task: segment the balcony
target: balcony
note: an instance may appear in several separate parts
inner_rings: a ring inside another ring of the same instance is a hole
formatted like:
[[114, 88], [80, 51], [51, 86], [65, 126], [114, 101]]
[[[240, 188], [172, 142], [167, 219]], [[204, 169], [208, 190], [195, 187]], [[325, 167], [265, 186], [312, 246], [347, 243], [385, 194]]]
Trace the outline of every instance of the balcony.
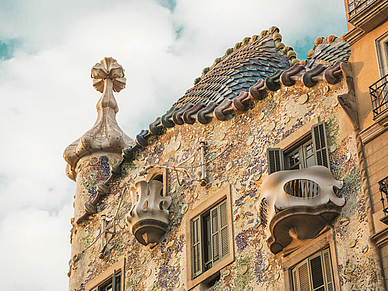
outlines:
[[388, 124], [388, 74], [370, 86], [369, 90], [371, 98], [373, 115], [373, 119], [384, 127]]
[[384, 0], [348, 0], [348, 21], [357, 27], [362, 29], [364, 32], [368, 32], [372, 30], [387, 20], [388, 16], [388, 1]]
[[313, 166], [308, 168], [296, 170], [278, 171], [267, 176], [263, 182], [261, 190], [262, 194], [262, 198], [259, 205], [261, 220], [266, 227], [267, 241], [271, 251], [275, 254], [282, 251], [286, 255], [298, 248], [309, 240], [313, 239], [328, 229], [335, 218], [340, 214], [342, 207], [345, 203], [345, 199], [338, 196], [338, 189], [341, 189], [343, 185], [342, 181], [335, 180], [332, 175], [329, 169], [323, 166]]
[[378, 182], [381, 195], [381, 199], [384, 215], [384, 216], [381, 220], [383, 223], [388, 224], [388, 175], [387, 177]]

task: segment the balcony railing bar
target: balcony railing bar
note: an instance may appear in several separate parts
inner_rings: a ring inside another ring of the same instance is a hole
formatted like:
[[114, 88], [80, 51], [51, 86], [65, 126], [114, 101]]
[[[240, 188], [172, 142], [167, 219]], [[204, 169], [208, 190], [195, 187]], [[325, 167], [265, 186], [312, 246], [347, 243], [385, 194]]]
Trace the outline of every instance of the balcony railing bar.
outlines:
[[385, 215], [388, 215], [388, 176], [382, 180], [378, 182], [381, 195], [381, 200], [383, 208], [383, 211]]
[[388, 110], [388, 74], [370, 86], [369, 89], [372, 104], [373, 116], [374, 119], [380, 114], [385, 111]]
[[357, 15], [358, 14], [372, 3], [376, 1], [377, 0], [348, 0], [348, 9], [349, 19]]

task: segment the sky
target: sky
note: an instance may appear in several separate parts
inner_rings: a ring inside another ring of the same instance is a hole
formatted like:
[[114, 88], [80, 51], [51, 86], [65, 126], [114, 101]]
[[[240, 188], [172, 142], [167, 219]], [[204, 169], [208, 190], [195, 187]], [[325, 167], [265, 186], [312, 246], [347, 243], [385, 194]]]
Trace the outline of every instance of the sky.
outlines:
[[305, 59], [316, 37], [333, 35], [340, 36], [347, 31], [344, 0], [280, 0], [276, 1], [246, 0], [235, 1], [227, 0], [117, 0], [113, 1], [91, 0], [54, 1], [50, 0], [0, 0], [0, 138], [0, 247], [2, 255], [0, 266], [0, 278], [2, 290], [57, 291], [68, 290], [67, 272], [70, 255], [70, 219], [73, 215], [72, 203], [76, 184], [65, 176], [66, 164], [62, 157], [64, 149], [93, 126], [96, 118], [95, 105], [102, 94], [93, 89], [90, 74], [91, 67], [105, 57], [112, 56], [124, 67], [127, 80], [126, 88], [115, 95], [120, 109], [117, 115], [118, 124], [132, 139], [165, 111], [193, 85], [194, 78], [200, 76], [203, 68], [211, 66], [214, 60], [245, 37], [254, 35], [274, 25], [279, 27], [285, 44], [293, 47], [301, 61]]

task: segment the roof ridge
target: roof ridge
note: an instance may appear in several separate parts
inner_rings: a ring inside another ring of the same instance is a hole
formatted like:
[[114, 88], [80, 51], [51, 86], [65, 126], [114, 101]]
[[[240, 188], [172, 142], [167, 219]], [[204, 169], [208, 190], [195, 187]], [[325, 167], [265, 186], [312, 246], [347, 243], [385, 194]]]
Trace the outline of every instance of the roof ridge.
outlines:
[[[282, 35], [280, 34], [280, 30], [277, 26], [273, 26], [266, 30], [261, 31], [259, 35], [248, 36], [244, 37], [242, 41], [235, 44], [234, 47], [231, 47], [226, 50], [224, 55], [215, 59], [213, 63], [210, 67], [205, 67], [202, 71], [202, 75], [194, 80], [194, 85], [198, 84], [206, 75], [209, 72], [214, 68], [221, 62], [225, 60], [231, 56], [236, 52], [242, 49], [248, 45], [248, 44], [256, 42], [264, 39], [272, 34], [272, 38], [275, 43], [277, 52], [282, 55], [286, 55], [289, 61], [290, 66], [300, 62], [297, 58], [297, 54], [291, 46], [286, 46], [282, 41]], [[187, 89], [189, 90], [193, 88]]]
[[[322, 37], [317, 37], [314, 42], [314, 46], [307, 54], [307, 58], [306, 60], [302, 60], [299, 62], [303, 65], [308, 67], [312, 65], [311, 63], [312, 59], [316, 58], [320, 52], [320, 51], [326, 51], [326, 53], [331, 54], [325, 50], [325, 49], [321, 49], [320, 48], [324, 45], [329, 45], [335, 47], [337, 47], [335, 48], [344, 52], [344, 54], [348, 54], [347, 58], [345, 56], [344, 60], [346, 60], [350, 55], [350, 47], [346, 40], [345, 41], [344, 33], [341, 37], [337, 37], [337, 36], [332, 34], [325, 38], [326, 37], [320, 36]], [[339, 43], [344, 43], [344, 47], [339, 47], [335, 44], [341, 44]], [[321, 50], [318, 51], [317, 49]]]

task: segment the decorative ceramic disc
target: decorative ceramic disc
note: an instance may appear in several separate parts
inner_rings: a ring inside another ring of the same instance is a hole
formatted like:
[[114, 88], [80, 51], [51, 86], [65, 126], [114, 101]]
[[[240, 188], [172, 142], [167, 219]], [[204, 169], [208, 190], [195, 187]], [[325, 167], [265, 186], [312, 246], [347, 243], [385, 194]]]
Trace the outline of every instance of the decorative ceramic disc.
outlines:
[[301, 96], [300, 99], [300, 104], [305, 104], [309, 99], [309, 95], [307, 94], [305, 94]]
[[273, 121], [269, 123], [271, 124], [268, 125], [268, 130], [272, 131], [273, 130], [275, 129], [276, 125], [277, 124]]
[[350, 240], [349, 246], [350, 248], [354, 248], [356, 246], [357, 242], [356, 240], [352, 240], [351, 242]]
[[248, 270], [248, 266], [246, 265], [242, 265], [239, 270], [239, 273], [242, 275], [246, 274]]
[[351, 273], [354, 271], [355, 267], [356, 266], [352, 263], [348, 263], [345, 268], [346, 272], [350, 274]]
[[255, 139], [256, 138], [252, 135], [250, 135], [250, 136], [247, 140], [246, 145], [248, 146], [252, 145]]
[[340, 226], [347, 226], [349, 223], [350, 222], [348, 217], [346, 217], [341, 219], [340, 219], [338, 223], [339, 223]]
[[267, 270], [269, 266], [269, 262], [268, 259], [266, 259], [262, 262], [261, 267], [261, 271], [263, 272]]
[[186, 213], [188, 209], [188, 205], [187, 204], [183, 204], [181, 211], [182, 214], [185, 214]]
[[274, 280], [278, 280], [280, 276], [280, 274], [278, 271], [274, 276]]
[[181, 142], [179, 141], [178, 141], [175, 147], [176, 152], [178, 149], [179, 151], [180, 145], [181, 147]]

